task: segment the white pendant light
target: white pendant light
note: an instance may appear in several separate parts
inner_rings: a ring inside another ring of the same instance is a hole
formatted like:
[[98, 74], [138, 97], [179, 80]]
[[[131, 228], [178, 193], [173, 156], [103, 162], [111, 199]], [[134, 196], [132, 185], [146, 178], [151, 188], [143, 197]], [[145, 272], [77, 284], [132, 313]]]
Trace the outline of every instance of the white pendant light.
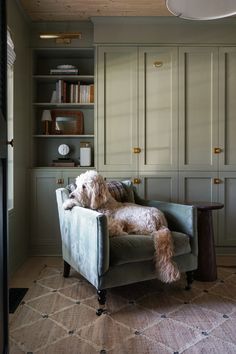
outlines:
[[209, 20], [218, 19], [235, 15], [236, 13], [236, 0], [166, 0], [166, 5], [169, 11], [176, 16], [182, 18], [192, 20]]

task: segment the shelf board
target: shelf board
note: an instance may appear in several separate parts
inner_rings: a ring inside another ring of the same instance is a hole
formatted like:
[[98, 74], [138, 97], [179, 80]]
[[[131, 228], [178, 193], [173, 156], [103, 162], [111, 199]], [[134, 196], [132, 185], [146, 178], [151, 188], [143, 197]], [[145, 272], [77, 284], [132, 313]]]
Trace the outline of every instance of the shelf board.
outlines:
[[94, 107], [94, 103], [53, 103], [49, 102], [47, 103], [41, 102], [43, 103], [33, 103], [34, 106], [39, 107], [62, 107], [67, 108], [71, 107], [86, 108]]
[[62, 79], [62, 80], [73, 81], [82, 81], [89, 82], [93, 83], [94, 79], [94, 75], [33, 75], [33, 78], [38, 81], [56, 81]]
[[94, 135], [90, 134], [76, 135], [65, 135], [61, 134], [55, 135], [51, 135], [35, 134], [37, 135], [33, 135], [33, 137], [38, 138], [77, 138], [75, 137], [82, 138], [94, 138]]

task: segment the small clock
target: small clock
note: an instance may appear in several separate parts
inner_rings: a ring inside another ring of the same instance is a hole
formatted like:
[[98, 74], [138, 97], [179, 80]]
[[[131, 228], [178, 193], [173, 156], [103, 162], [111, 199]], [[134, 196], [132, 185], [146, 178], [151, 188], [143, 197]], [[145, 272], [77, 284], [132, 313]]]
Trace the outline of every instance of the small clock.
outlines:
[[70, 151], [70, 149], [68, 145], [66, 144], [61, 144], [60, 146], [59, 144], [58, 150], [59, 154], [63, 156], [69, 155], [68, 154]]

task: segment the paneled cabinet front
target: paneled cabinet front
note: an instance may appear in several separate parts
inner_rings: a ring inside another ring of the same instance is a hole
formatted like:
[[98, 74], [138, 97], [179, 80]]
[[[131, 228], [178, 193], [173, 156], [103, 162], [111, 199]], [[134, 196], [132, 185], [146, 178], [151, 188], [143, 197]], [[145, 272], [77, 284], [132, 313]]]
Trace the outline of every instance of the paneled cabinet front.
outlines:
[[214, 171], [218, 170], [218, 154], [214, 149], [218, 147], [218, 48], [210, 47], [184, 47], [179, 49], [179, 168], [183, 170]]
[[139, 170], [143, 172], [149, 171], [178, 170], [178, 150], [177, 146], [178, 132], [178, 84], [177, 80], [178, 70], [178, 57], [177, 59], [178, 48], [166, 47], [145, 47], [139, 49], [139, 109], [138, 113], [139, 123], [139, 146], [141, 149], [139, 161]]
[[46, 170], [36, 169], [31, 171], [31, 190], [32, 200], [31, 217], [30, 248], [31, 253], [35, 255], [57, 255], [61, 254], [61, 244], [60, 233], [56, 200], [56, 194], [55, 192], [57, 188], [63, 187], [73, 182], [78, 175], [84, 171], [74, 169], [66, 171], [56, 170]]
[[98, 47], [98, 152], [99, 170], [106, 171], [148, 171], [171, 170], [177, 169], [177, 142], [178, 132], [177, 109], [177, 48], [161, 47]]
[[236, 101], [235, 97], [236, 87], [236, 47], [223, 47], [219, 49], [219, 149], [219, 169], [222, 171], [236, 171]]
[[138, 142], [137, 135], [137, 116], [138, 112], [137, 107], [138, 94], [137, 71], [138, 60], [137, 55], [137, 48], [129, 47], [112, 47], [102, 47], [98, 48], [98, 72], [97, 76], [98, 88], [98, 168], [102, 171], [133, 171], [137, 170], [137, 158], [134, 150], [137, 146]]

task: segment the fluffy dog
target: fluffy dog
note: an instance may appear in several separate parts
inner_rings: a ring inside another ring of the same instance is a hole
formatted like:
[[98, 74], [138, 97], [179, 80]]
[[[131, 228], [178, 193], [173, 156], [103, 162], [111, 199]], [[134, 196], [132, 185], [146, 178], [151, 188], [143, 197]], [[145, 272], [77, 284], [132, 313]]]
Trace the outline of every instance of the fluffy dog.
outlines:
[[156, 208], [143, 206], [131, 203], [122, 203], [118, 202], [113, 198], [108, 189], [104, 178], [95, 171], [91, 170], [84, 173], [77, 177], [76, 182], [77, 187], [70, 195], [70, 199], [66, 200], [63, 205], [64, 209], [70, 209], [74, 206], [80, 206], [96, 210], [106, 215], [108, 219], [109, 235], [112, 236], [130, 234], [153, 235], [155, 251], [154, 259], [158, 278], [162, 281], [167, 283], [175, 281], [179, 279], [180, 275], [177, 265], [173, 262], [172, 258], [174, 253], [172, 236], [163, 213]]

